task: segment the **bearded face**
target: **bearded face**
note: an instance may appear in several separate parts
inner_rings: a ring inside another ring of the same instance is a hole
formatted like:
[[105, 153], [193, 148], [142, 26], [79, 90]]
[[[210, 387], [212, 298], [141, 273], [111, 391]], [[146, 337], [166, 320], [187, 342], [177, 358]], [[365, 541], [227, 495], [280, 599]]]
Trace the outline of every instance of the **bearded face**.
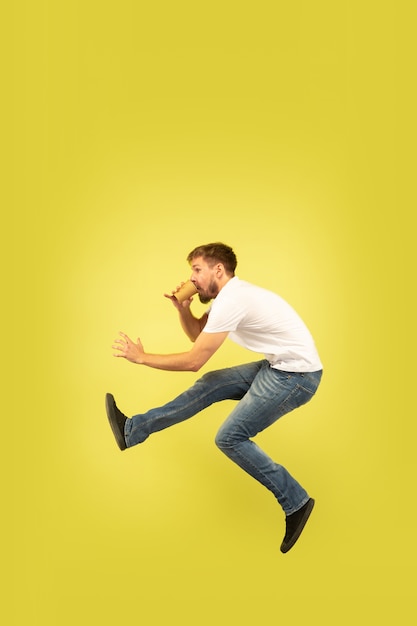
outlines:
[[217, 282], [212, 278], [207, 288], [204, 290], [200, 288], [198, 290], [199, 299], [202, 304], [208, 304], [211, 300], [217, 296], [219, 291]]

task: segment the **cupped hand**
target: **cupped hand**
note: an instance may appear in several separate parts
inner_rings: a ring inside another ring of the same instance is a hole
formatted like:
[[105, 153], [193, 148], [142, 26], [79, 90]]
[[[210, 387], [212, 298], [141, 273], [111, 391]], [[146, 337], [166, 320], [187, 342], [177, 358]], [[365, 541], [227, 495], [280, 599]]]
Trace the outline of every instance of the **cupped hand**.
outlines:
[[193, 298], [192, 297], [186, 300], [185, 300], [181, 303], [176, 299], [175, 294], [184, 285], [183, 281], [176, 289], [171, 292], [171, 294], [166, 294], [165, 292], [164, 297], [165, 297], [170, 300], [176, 309], [180, 311], [185, 308], [189, 308], [193, 300]]

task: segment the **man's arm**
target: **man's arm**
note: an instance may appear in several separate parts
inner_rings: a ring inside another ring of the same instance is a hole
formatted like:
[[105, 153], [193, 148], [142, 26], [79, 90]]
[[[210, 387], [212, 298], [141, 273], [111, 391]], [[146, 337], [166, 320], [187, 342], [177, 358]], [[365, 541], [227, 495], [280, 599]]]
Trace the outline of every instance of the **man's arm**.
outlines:
[[186, 307], [178, 309], [179, 313], [180, 321], [182, 329], [192, 342], [195, 342], [204, 328], [207, 322], [208, 318], [207, 312], [206, 314], [205, 312], [201, 318], [196, 318], [192, 313], [190, 307]]
[[192, 342], [195, 342], [197, 338], [205, 327], [208, 317], [207, 313], [204, 313], [201, 318], [196, 318], [191, 311], [190, 306], [192, 298], [188, 299], [181, 303], [179, 303], [173, 295], [163, 294], [169, 299], [170, 299], [175, 308], [178, 310], [181, 327], [185, 333]]
[[116, 351], [113, 356], [125, 358], [131, 362], [162, 370], [177, 371], [197, 371], [204, 365], [223, 343], [229, 332], [213, 333], [214, 334], [201, 332], [194, 343], [191, 351], [175, 354], [162, 355], [145, 353], [143, 346], [139, 338], [135, 344], [125, 333], [120, 333], [121, 338], [116, 340], [113, 345], [113, 349]]

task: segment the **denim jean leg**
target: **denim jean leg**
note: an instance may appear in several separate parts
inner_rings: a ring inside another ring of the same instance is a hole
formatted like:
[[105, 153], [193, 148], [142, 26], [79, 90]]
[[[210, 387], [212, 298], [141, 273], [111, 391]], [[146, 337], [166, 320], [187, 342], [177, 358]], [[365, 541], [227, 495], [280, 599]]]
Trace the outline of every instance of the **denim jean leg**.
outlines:
[[152, 409], [143, 414], [137, 414], [125, 422], [125, 437], [128, 447], [141, 443], [147, 439], [151, 434], [169, 427], [188, 419], [212, 404], [227, 399], [240, 400], [248, 390], [262, 365], [263, 361], [256, 362], [209, 372], [196, 381], [194, 385], [174, 399], [161, 407]]
[[309, 497], [306, 491], [290, 474], [283, 466], [276, 463], [256, 444], [250, 439], [276, 421], [282, 416], [311, 399], [320, 381], [321, 372], [310, 374], [298, 374], [282, 372], [265, 366], [258, 374], [248, 392], [232, 412], [220, 429], [216, 437], [216, 444], [227, 456], [274, 494], [287, 516], [304, 506]]

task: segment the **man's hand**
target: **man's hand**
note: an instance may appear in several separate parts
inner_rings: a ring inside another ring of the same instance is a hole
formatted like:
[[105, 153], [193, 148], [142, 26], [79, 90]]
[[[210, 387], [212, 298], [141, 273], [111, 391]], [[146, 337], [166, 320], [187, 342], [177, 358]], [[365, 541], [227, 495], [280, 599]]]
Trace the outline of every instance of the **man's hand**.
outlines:
[[207, 313], [204, 313], [201, 318], [194, 317], [190, 306], [193, 301], [193, 296], [185, 300], [181, 303], [176, 299], [175, 294], [184, 284], [184, 281], [177, 289], [170, 294], [164, 294], [165, 297], [170, 300], [179, 313], [179, 317], [182, 328], [189, 339], [193, 342], [195, 342], [197, 338], [202, 331], [207, 321]]
[[170, 300], [176, 309], [180, 311], [184, 309], [190, 308], [191, 302], [192, 304], [193, 298], [192, 297], [186, 300], [185, 300], [181, 303], [179, 303], [175, 296], [175, 293], [184, 285], [183, 281], [179, 286], [177, 286], [176, 290], [171, 292], [171, 294], [164, 294], [164, 296]]
[[121, 339], [116, 339], [112, 347], [117, 352], [113, 354], [116, 357], [122, 357], [133, 363], [139, 364], [142, 362], [142, 358], [144, 354], [143, 345], [138, 337], [136, 345], [125, 333], [120, 332]]

